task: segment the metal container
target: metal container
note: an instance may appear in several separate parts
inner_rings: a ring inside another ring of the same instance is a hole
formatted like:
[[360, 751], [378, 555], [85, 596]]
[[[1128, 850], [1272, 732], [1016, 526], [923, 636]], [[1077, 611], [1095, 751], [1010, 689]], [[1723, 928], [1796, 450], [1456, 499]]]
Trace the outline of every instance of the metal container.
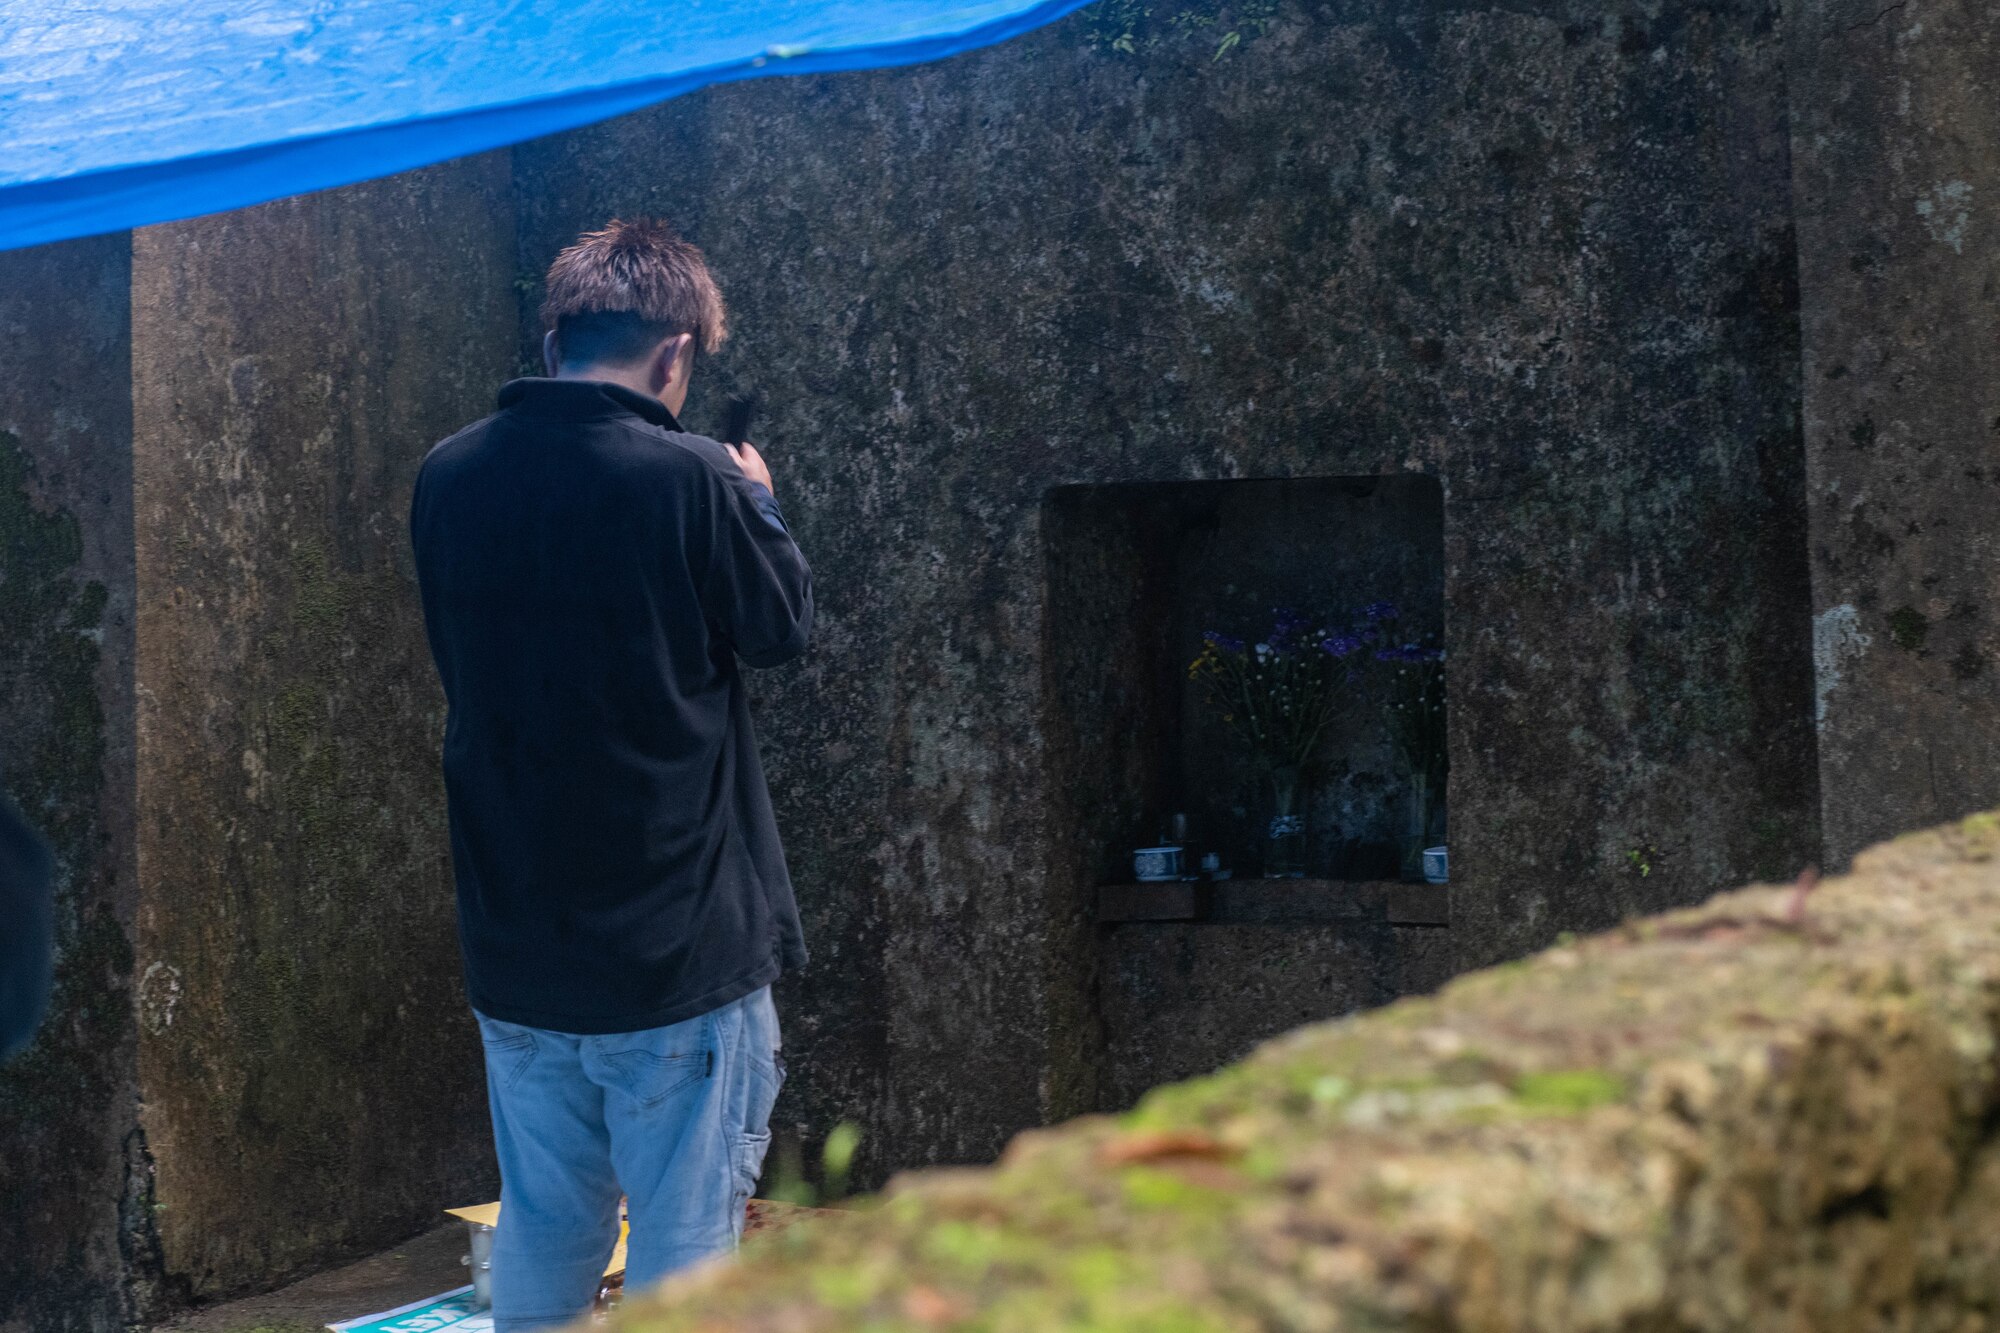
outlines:
[[496, 1230], [493, 1226], [468, 1221], [470, 1252], [463, 1261], [470, 1269], [475, 1307], [481, 1309], [490, 1308], [492, 1299], [492, 1254]]

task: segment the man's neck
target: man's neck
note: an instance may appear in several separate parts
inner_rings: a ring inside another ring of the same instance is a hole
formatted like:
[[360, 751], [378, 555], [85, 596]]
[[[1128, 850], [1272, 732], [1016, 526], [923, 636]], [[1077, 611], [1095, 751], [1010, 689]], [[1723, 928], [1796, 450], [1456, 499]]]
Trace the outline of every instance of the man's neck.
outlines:
[[560, 369], [554, 377], [559, 380], [609, 382], [656, 399], [660, 397], [659, 390], [650, 381], [646, 370], [599, 364]]

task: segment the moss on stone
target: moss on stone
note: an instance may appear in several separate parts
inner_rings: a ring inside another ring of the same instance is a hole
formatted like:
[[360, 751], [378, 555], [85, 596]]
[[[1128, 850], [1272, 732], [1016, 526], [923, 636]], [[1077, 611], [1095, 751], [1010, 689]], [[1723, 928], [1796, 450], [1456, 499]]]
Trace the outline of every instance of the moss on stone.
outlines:
[[98, 899], [97, 870], [103, 836], [99, 799], [105, 750], [105, 715], [98, 688], [99, 634], [108, 594], [103, 586], [78, 575], [84, 552], [81, 526], [73, 512], [37, 500], [34, 458], [20, 437], [0, 430], [0, 695], [0, 783], [50, 843], [55, 854], [57, 964], [51, 1005], [38, 1037], [0, 1072], [0, 1133], [7, 1146], [0, 1167], [0, 1318], [20, 1308], [79, 1311], [103, 1307], [94, 1257], [74, 1248], [51, 1254], [33, 1227], [49, 1205], [43, 1192], [48, 1181], [90, 1181], [101, 1170], [99, 1117], [113, 1104], [118, 1058], [131, 1036], [132, 947], [124, 927]]
[[1539, 1110], [1581, 1112], [1618, 1100], [1626, 1090], [1623, 1080], [1600, 1070], [1560, 1070], [1524, 1073], [1514, 1089], [1515, 1097], [1523, 1107]]
[[5, 626], [4, 666], [13, 709], [32, 710], [39, 716], [21, 719], [21, 735], [4, 759], [0, 780], [21, 796], [25, 811], [56, 847], [59, 875], [72, 877], [94, 852], [95, 797], [103, 754], [104, 717], [95, 682], [99, 654], [97, 636], [108, 593], [101, 585], [75, 577], [82, 555], [81, 529], [73, 513], [37, 505], [31, 493], [32, 460], [17, 436], [0, 431], [0, 626]]
[[[56, 857], [60, 967], [55, 1015], [73, 1016], [98, 1036], [107, 1015], [114, 1030], [119, 991], [97, 992], [105, 977], [130, 973], [130, 944], [116, 924], [85, 915], [81, 904], [99, 836], [97, 798], [104, 752], [104, 716], [95, 678], [99, 659], [97, 636], [107, 596], [103, 586], [75, 576], [83, 555], [80, 525], [68, 510], [37, 505], [30, 489], [34, 463], [19, 438], [0, 430], [0, 627], [0, 679], [8, 683], [8, 752], [0, 755], [0, 786], [15, 796], [28, 818], [50, 841]], [[38, 1097], [36, 1071], [58, 1058], [53, 1044], [46, 1041], [0, 1075], [0, 1108], [12, 1097]], [[64, 1096], [58, 1086], [40, 1092]]]
[[1891, 639], [1898, 647], [1911, 652], [1922, 652], [1930, 629], [1927, 617], [1913, 607], [1905, 604], [1891, 612], [1887, 618]]
[[2000, 1219], [2000, 1087], [1991, 1053], [2000, 1046], [2000, 811], [1886, 845], [1806, 898], [1789, 887], [1756, 887], [1455, 982], [1438, 995], [1291, 1033], [1212, 1077], [1157, 1090], [1127, 1115], [1090, 1117], [1018, 1137], [995, 1169], [911, 1173], [846, 1216], [800, 1227], [622, 1311], [626, 1333], [686, 1330], [1028, 1330], [1443, 1329], [1949, 1328], [2000, 1290], [2000, 1259], [1987, 1239]]

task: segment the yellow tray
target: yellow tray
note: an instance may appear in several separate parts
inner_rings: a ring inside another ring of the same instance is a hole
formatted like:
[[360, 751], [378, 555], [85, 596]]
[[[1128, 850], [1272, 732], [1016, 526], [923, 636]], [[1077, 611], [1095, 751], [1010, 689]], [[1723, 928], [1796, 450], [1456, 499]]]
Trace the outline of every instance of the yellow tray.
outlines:
[[[489, 1227], [497, 1227], [501, 1204], [493, 1203], [448, 1209], [447, 1214], [468, 1222]], [[606, 1276], [623, 1273], [626, 1267], [627, 1241], [629, 1234], [629, 1224], [621, 1217], [619, 1238], [605, 1271]]]

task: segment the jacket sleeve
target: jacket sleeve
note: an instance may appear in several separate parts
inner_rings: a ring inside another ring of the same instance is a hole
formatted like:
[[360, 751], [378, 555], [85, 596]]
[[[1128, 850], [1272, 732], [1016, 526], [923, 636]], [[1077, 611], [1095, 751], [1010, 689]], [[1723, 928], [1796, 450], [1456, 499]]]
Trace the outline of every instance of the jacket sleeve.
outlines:
[[813, 618], [812, 578], [805, 558], [794, 541], [771, 492], [748, 478], [715, 476], [711, 550], [703, 585], [704, 610], [712, 627], [727, 640], [744, 663], [757, 668], [774, 666], [801, 655], [807, 645]]

